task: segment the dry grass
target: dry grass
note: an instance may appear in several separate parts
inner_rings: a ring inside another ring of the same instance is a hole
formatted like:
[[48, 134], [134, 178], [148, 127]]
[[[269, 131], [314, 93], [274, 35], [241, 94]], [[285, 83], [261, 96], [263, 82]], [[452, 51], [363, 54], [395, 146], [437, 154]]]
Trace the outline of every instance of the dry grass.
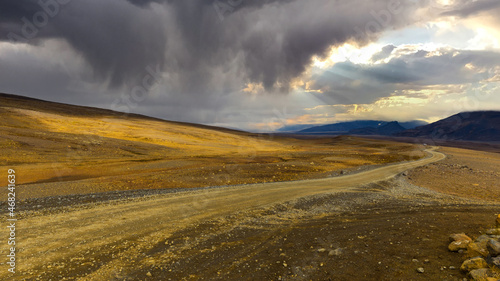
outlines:
[[18, 184], [24, 184], [21, 194], [22, 198], [74, 193], [83, 193], [119, 190], [159, 188], [183, 188], [318, 178], [328, 176], [334, 171], [421, 158], [424, 154], [421, 147], [387, 141], [371, 140], [349, 137], [305, 140], [259, 135], [205, 126], [166, 121], [135, 115], [126, 115], [104, 110], [64, 105], [0, 95], [0, 157], [3, 169], [14, 168], [18, 170]]

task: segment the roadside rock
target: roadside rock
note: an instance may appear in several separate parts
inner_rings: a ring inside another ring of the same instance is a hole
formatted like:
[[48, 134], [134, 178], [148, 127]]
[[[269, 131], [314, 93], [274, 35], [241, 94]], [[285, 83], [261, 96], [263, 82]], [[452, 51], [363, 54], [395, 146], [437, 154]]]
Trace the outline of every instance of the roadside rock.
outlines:
[[500, 235], [500, 229], [498, 228], [494, 228], [496, 229], [490, 229], [486, 231], [486, 234], [489, 235]]
[[472, 280], [477, 281], [488, 281], [489, 274], [488, 274], [490, 270], [486, 268], [481, 268], [483, 269], [479, 269], [473, 270], [469, 273]]
[[450, 242], [454, 242], [467, 241], [472, 242], [472, 239], [464, 233], [459, 233], [457, 234], [452, 234], [449, 236]]
[[490, 240], [490, 236], [488, 235], [481, 235], [475, 239], [474, 242], [477, 243], [487, 243], [488, 240]]
[[466, 240], [462, 240], [464, 241], [454, 241], [450, 243], [448, 247], [449, 251], [453, 252], [457, 252], [462, 249], [467, 249], [468, 244], [472, 241]]
[[472, 239], [464, 233], [459, 233], [457, 234], [451, 234], [449, 237], [451, 243], [449, 244], [448, 249], [453, 252], [457, 252], [461, 249], [467, 249], [467, 245], [471, 242], [472, 242]]
[[467, 260], [465, 260], [460, 268], [461, 271], [468, 273], [471, 279], [469, 280], [484, 281], [500, 281], [500, 235], [498, 235], [500, 229], [498, 226], [500, 215], [496, 217], [497, 228], [486, 231], [486, 234], [481, 235], [472, 242], [469, 237], [466, 237], [465, 234], [454, 234], [450, 235], [450, 239], [451, 243], [448, 247], [450, 251], [464, 252], [463, 245], [467, 243]]
[[500, 255], [500, 242], [496, 241], [497, 240], [490, 239], [487, 243], [487, 249], [492, 257], [496, 257]]
[[471, 258], [480, 256], [485, 257], [489, 256], [488, 255], [488, 251], [486, 248], [487, 241], [483, 241], [481, 242], [473, 242], [468, 244], [467, 247], [467, 257]]
[[500, 256], [498, 257], [491, 258], [491, 260], [490, 260], [492, 264], [500, 269]]
[[463, 263], [460, 268], [462, 271], [466, 272], [478, 269], [488, 268], [488, 264], [487, 263], [483, 258], [479, 257], [474, 257], [476, 258], [471, 258], [463, 262]]

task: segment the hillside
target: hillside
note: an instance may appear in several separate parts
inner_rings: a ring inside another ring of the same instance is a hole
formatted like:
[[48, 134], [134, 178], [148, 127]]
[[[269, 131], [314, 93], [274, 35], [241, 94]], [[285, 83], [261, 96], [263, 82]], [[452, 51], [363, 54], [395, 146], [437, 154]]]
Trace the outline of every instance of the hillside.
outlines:
[[478, 111], [476, 112], [468, 112], [460, 113], [436, 122], [425, 126], [418, 127], [414, 129], [401, 132], [397, 136], [410, 137], [419, 137], [440, 140], [459, 140], [482, 141], [500, 141], [500, 111]]
[[[18, 183], [23, 185], [22, 198], [26, 197], [122, 190], [170, 188], [183, 188], [316, 178], [324, 177], [337, 170], [354, 168], [363, 165], [373, 165], [423, 157], [422, 152], [416, 146], [383, 141], [364, 140], [355, 138], [347, 140], [342, 138], [334, 139], [299, 140], [273, 136], [253, 134], [239, 131], [201, 125], [167, 121], [134, 114], [127, 114], [101, 109], [49, 102], [17, 96], [2, 94], [0, 98], [0, 162], [0, 168], [7, 169], [14, 168], [19, 171]], [[361, 149], [365, 154], [360, 155], [355, 151]]]

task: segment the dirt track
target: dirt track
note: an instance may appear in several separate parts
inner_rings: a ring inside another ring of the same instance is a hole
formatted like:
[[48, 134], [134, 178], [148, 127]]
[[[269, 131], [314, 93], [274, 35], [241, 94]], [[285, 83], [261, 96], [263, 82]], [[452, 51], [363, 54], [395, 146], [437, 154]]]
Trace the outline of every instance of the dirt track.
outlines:
[[[314, 180], [252, 185], [208, 190], [154, 197], [146, 200], [104, 205], [45, 216], [26, 217], [18, 222], [18, 272], [15, 277], [23, 279], [46, 275], [47, 273], [64, 272], [55, 278], [85, 276], [84, 280], [108, 280], [119, 277], [124, 279], [129, 271], [137, 269], [139, 263], [144, 263], [143, 254], [175, 232], [206, 220], [229, 215], [234, 213], [272, 205], [315, 194], [344, 192], [359, 186], [388, 179], [405, 170], [438, 161], [446, 157], [441, 153], [430, 151], [432, 156], [423, 160], [388, 166], [357, 174], [334, 178]], [[100, 262], [80, 262], [107, 252], [108, 256], [99, 258]], [[6, 270], [1, 270], [0, 279], [7, 278]]]

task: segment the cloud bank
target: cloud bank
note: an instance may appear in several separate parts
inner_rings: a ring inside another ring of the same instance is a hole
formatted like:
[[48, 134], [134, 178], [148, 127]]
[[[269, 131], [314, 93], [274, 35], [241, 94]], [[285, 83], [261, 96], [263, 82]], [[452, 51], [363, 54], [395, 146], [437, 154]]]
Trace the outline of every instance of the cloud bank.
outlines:
[[[349, 61], [341, 62], [328, 69], [314, 69], [315, 60], [327, 59], [333, 49], [348, 44], [361, 47], [376, 43], [385, 33], [434, 20], [445, 20], [450, 17], [467, 18], [499, 9], [498, 1], [453, 1], [448, 5], [438, 5], [433, 1], [397, 0], [362, 0], [344, 1], [322, 0], [307, 1], [293, 0], [282, 1], [264, 0], [246, 1], [236, 0], [18, 0], [0, 2], [0, 81], [4, 87], [0, 90], [53, 100], [106, 107], [143, 84], [151, 74], [155, 76], [154, 85], [147, 86], [148, 97], [134, 104], [132, 110], [169, 119], [212, 124], [217, 123], [238, 126], [274, 116], [276, 106], [287, 105], [292, 115], [303, 113], [303, 107], [320, 103], [348, 104], [373, 102], [396, 91], [432, 85], [471, 83], [491, 76], [492, 63], [497, 61], [497, 53], [484, 51], [475, 53], [447, 50], [439, 56], [431, 55], [425, 50], [403, 56], [393, 56], [399, 47], [391, 44], [380, 49], [369, 64], [360, 64]], [[467, 64], [485, 70], [479, 72], [464, 68]]]

